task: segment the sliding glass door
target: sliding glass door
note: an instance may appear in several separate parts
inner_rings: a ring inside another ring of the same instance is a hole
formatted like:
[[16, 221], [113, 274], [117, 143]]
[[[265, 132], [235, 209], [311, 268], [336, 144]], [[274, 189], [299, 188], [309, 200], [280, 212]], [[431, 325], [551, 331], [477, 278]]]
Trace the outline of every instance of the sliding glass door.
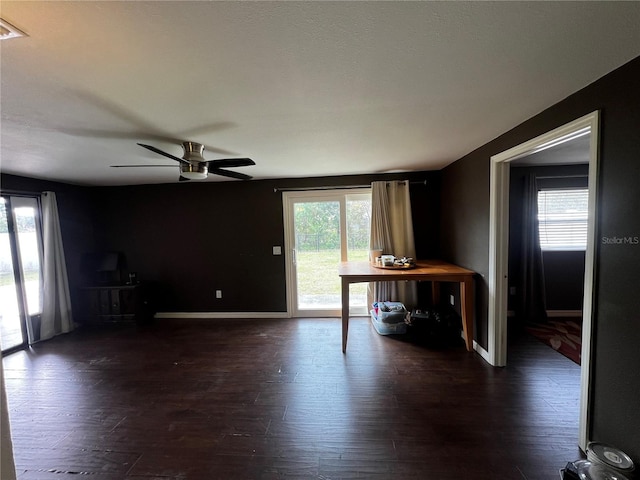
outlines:
[[3, 352], [20, 348], [27, 344], [30, 331], [38, 325], [42, 309], [42, 277], [41, 273], [42, 255], [42, 240], [38, 199], [33, 197], [7, 196], [3, 195], [0, 202], [0, 345]]
[[[337, 274], [338, 264], [342, 261], [366, 261], [368, 257], [370, 224], [371, 196], [369, 189], [311, 191], [303, 192], [284, 192], [286, 234], [287, 274], [289, 309], [293, 316], [340, 316], [341, 302], [341, 294], [340, 279]], [[350, 296], [350, 307], [353, 314], [367, 314], [366, 284], [352, 284]]]

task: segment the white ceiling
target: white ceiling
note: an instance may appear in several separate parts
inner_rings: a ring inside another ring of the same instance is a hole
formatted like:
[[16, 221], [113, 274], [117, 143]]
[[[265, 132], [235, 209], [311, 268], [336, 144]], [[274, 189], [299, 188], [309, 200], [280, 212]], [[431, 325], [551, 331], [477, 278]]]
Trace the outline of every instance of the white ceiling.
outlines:
[[[180, 141], [189, 140], [206, 144], [205, 158], [251, 157], [258, 165], [237, 170], [261, 179], [440, 169], [640, 54], [640, 2], [225, 2], [1, 1], [0, 17], [27, 33], [28, 37], [1, 41], [1, 172], [86, 185], [113, 185], [176, 182], [177, 168], [109, 168], [115, 164], [178, 164], [135, 145], [146, 142], [181, 157]], [[229, 180], [211, 176], [207, 181]]]

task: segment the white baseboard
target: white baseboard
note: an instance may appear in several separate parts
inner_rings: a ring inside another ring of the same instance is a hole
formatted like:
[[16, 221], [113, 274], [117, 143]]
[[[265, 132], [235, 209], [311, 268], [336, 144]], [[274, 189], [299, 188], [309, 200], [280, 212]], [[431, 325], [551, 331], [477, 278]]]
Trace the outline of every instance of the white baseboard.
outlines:
[[153, 317], [157, 319], [247, 319], [270, 318], [289, 318], [288, 312], [157, 312]]
[[473, 348], [487, 363], [491, 364], [490, 360], [489, 359], [489, 353], [474, 340], [473, 343]]

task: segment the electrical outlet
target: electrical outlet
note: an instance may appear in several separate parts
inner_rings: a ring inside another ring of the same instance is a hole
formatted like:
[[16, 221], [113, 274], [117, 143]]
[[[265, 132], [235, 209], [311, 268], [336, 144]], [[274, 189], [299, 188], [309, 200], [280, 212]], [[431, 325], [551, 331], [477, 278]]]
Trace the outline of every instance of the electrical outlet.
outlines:
[[221, 299], [222, 297], [222, 290], [216, 290], [216, 297], [217, 299]]
[[511, 296], [515, 296], [516, 294], [516, 287], [513, 286], [509, 288], [509, 292]]
[[455, 299], [454, 295], [450, 295], [450, 303], [453, 307], [455, 304]]
[[281, 255], [282, 253], [282, 251], [281, 246], [273, 246], [273, 255]]

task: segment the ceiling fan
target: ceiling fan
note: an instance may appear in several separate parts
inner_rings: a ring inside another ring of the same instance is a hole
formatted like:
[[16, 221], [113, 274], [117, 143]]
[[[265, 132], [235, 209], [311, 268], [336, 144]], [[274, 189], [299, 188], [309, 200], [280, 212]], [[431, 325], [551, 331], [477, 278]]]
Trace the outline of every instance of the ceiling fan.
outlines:
[[[179, 162], [180, 174], [180, 181], [207, 179], [208, 174], [213, 174], [243, 180], [247, 180], [252, 178], [252, 176], [225, 169], [231, 168], [256, 165], [254, 161], [248, 158], [235, 158], [212, 160], [206, 160], [203, 156], [205, 146], [196, 142], [184, 141], [182, 147], [184, 152], [182, 159], [150, 145], [139, 143], [137, 144], [153, 152]], [[142, 167], [174, 167], [171, 165], [111, 165], [115, 168]]]

